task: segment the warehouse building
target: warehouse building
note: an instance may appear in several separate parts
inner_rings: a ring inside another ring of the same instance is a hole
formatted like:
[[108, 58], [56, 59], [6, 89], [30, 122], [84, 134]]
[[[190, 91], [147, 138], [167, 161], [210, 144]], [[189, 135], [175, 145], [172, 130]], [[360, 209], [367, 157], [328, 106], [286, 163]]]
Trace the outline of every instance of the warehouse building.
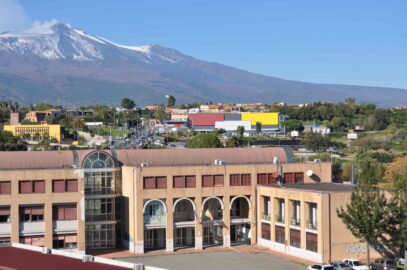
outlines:
[[[241, 244], [259, 244], [277, 251], [316, 261], [334, 260], [354, 250], [352, 245], [360, 244], [334, 215], [335, 206], [343, 205], [349, 198], [352, 187], [331, 183], [331, 163], [295, 163], [291, 150], [283, 148], [232, 148], [228, 149], [187, 149], [123, 150], [111, 151], [93, 150], [50, 152], [1, 152], [0, 157], [0, 242], [17, 242], [52, 248], [71, 248], [87, 251], [125, 246], [132, 252], [140, 254], [154, 250], [173, 251], [177, 249], [190, 248], [198, 250], [213, 246], [227, 246]], [[363, 252], [351, 257], [363, 256]]]

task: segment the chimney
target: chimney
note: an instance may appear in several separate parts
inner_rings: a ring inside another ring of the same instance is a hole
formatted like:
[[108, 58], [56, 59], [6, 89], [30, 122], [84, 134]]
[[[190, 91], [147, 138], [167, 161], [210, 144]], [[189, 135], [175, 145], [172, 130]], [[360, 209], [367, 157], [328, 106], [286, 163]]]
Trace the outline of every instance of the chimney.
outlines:
[[10, 113], [10, 124], [13, 125], [18, 125], [19, 123], [19, 113], [17, 112], [12, 112], [14, 113]]

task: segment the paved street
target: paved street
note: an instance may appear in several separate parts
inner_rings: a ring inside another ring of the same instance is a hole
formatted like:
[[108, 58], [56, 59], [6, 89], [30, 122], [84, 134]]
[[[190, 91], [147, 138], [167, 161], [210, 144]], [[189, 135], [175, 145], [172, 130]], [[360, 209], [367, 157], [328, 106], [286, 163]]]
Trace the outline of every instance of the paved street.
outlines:
[[189, 254], [160, 255], [156, 256], [136, 257], [121, 258], [120, 260], [131, 262], [143, 263], [150, 266], [160, 267], [173, 270], [222, 270], [229, 269], [238, 270], [242, 269], [271, 270], [302, 270], [306, 268], [305, 266], [293, 262], [288, 259], [278, 257], [274, 255], [262, 252], [252, 253], [243, 253], [235, 251], [223, 251], [221, 252], [195, 253]]

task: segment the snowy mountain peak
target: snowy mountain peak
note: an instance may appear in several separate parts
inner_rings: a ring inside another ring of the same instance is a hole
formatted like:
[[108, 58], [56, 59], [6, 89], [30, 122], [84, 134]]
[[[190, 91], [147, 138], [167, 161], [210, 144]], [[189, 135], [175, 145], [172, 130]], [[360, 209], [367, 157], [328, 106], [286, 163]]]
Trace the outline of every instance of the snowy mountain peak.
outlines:
[[176, 63], [182, 60], [185, 56], [173, 50], [164, 48], [156, 45], [132, 46], [121, 45], [106, 39], [89, 34], [84, 31], [71, 27], [73, 26], [53, 20], [42, 23], [34, 23], [31, 28], [22, 32], [14, 33], [8, 32], [0, 34], [0, 52], [5, 52], [14, 53], [26, 56], [34, 56], [49, 60], [97, 61], [108, 60], [112, 60], [126, 58], [142, 62], [146, 64], [169, 63]]

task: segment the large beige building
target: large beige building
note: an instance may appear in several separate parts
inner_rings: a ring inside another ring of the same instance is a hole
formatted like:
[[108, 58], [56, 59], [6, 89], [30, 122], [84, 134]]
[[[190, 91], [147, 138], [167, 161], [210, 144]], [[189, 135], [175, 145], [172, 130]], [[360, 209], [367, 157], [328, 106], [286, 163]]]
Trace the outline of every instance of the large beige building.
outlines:
[[0, 242], [19, 242], [56, 248], [74, 248], [80, 250], [87, 250], [125, 246], [132, 252], [140, 254], [153, 250], [162, 249], [168, 252], [183, 248], [193, 248], [197, 250], [218, 245], [226, 247], [236, 244], [258, 244], [274, 250], [314, 261], [325, 261], [365, 255], [364, 245], [355, 239], [336, 216], [336, 208], [348, 202], [353, 186], [331, 183], [331, 163], [294, 163], [291, 151], [284, 148], [235, 149], [131, 150], [104, 151], [100, 150], [49, 152], [0, 152]]

